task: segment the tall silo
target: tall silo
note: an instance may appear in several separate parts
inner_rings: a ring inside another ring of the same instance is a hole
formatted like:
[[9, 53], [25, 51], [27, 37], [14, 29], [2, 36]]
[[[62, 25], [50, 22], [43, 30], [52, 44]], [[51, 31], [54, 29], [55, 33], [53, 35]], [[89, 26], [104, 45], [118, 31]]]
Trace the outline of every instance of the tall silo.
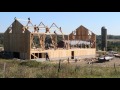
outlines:
[[102, 50], [103, 51], [107, 51], [107, 29], [103, 26], [101, 29], [101, 40], [102, 44], [101, 42], [102, 46], [101, 48]]

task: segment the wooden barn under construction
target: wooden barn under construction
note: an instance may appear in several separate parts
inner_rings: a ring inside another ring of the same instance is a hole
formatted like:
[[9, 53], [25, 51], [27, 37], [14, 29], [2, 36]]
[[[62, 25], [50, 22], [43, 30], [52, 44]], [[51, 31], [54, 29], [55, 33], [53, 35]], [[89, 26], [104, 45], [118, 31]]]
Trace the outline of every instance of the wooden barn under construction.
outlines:
[[28, 20], [24, 20], [15, 18], [14, 21], [8, 28], [5, 32], [4, 35], [4, 51], [10, 53], [15, 58], [23, 59], [27, 60], [31, 60], [33, 59], [38, 60], [45, 59], [46, 57], [46, 52], [51, 60], [64, 59], [68, 58], [72, 59], [79, 58], [87, 58], [91, 57], [91, 58], [96, 56], [96, 36], [94, 33], [83, 26], [82, 25], [79, 27], [74, 31], [68, 35], [65, 35], [62, 31], [61, 27], [59, 27], [54, 23], [49, 27], [44, 24], [41, 21], [39, 25], [33, 25], [29, 17]]

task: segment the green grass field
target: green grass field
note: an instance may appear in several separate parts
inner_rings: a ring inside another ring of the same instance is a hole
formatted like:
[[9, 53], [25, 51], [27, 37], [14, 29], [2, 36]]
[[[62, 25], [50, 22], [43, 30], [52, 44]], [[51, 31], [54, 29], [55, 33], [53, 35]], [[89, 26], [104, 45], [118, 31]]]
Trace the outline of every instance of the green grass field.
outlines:
[[28, 61], [27, 61], [7, 60], [1, 59], [0, 60], [0, 78], [120, 78], [120, 67], [100, 67], [91, 65], [81, 66], [77, 64], [73, 63], [75, 64], [69, 63], [71, 64], [65, 63], [61, 63], [61, 65], [59, 65], [59, 63], [54, 64], [56, 63], [44, 62]]

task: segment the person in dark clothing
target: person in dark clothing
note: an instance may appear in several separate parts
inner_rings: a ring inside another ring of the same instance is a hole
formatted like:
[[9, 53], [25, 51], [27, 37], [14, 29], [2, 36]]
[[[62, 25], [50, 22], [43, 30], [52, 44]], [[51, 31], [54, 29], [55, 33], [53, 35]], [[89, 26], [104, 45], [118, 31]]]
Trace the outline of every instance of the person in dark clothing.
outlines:
[[48, 53], [46, 53], [46, 60], [49, 60], [50, 61]]

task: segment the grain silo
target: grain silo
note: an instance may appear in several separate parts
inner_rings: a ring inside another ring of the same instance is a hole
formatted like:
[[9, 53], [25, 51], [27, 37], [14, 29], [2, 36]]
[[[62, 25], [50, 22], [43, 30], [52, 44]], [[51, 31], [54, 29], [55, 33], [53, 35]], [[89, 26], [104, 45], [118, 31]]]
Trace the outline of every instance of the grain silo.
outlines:
[[102, 46], [101, 49], [103, 50], [101, 51], [106, 51], [107, 49], [107, 29], [103, 26], [101, 29], [101, 40], [102, 44], [101, 42]]

